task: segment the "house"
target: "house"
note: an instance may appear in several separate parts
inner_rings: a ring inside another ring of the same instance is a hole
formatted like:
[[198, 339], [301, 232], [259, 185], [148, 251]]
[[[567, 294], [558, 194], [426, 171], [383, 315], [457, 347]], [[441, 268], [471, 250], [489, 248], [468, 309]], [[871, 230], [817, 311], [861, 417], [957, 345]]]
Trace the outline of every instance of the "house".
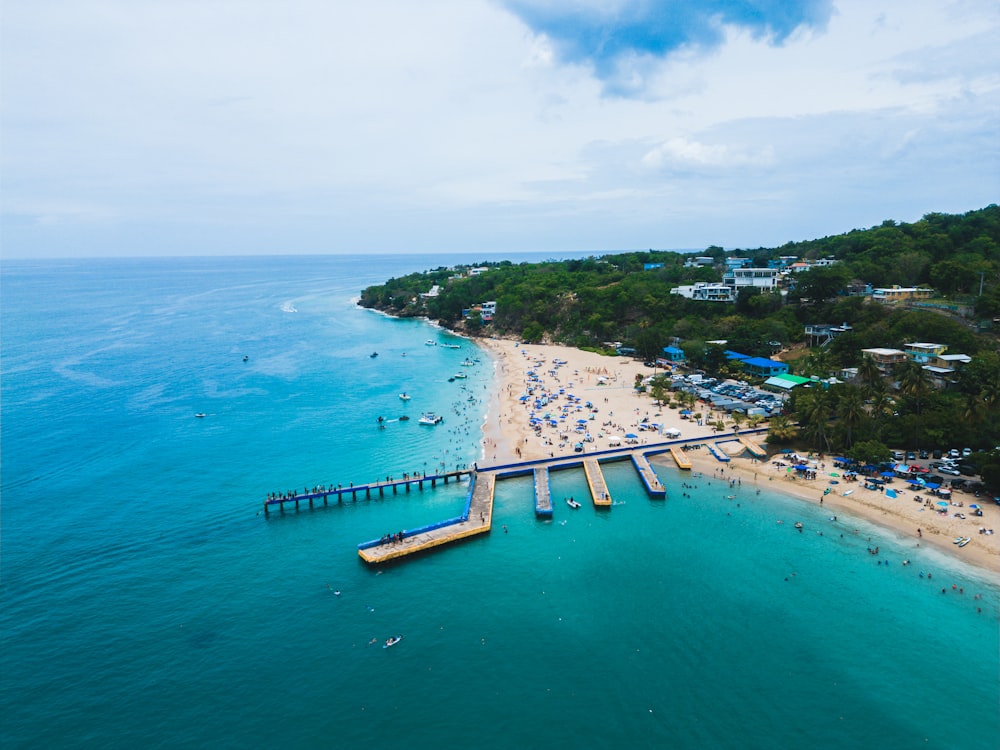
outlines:
[[476, 267], [474, 268], [469, 268], [467, 272], [468, 277], [472, 277], [477, 276], [482, 274], [489, 270], [488, 267]]
[[742, 288], [748, 287], [766, 290], [772, 290], [778, 288], [782, 272], [778, 269], [749, 267], [733, 269], [726, 272], [723, 278], [723, 283], [737, 291]]
[[663, 348], [663, 353], [662, 358], [671, 363], [677, 363], [684, 362], [686, 358], [683, 350], [674, 346], [668, 346]]
[[829, 343], [837, 335], [850, 332], [854, 329], [845, 322], [839, 326], [827, 324], [821, 324], [805, 325], [804, 330], [805, 334], [810, 338], [810, 347], [823, 346]]
[[876, 288], [872, 290], [872, 300], [878, 302], [885, 304], [894, 304], [919, 299], [925, 299], [930, 298], [933, 294], [933, 290], [928, 288], [912, 287], [902, 287], [895, 285], [889, 288]]
[[907, 356], [905, 352], [901, 350], [888, 348], [871, 348], [862, 350], [862, 355], [871, 359], [874, 361], [880, 373], [884, 376], [890, 376], [896, 365], [907, 360]]
[[947, 345], [943, 345], [932, 343], [911, 343], [906, 345], [905, 351], [908, 357], [917, 362], [923, 364], [929, 364], [948, 349]]
[[424, 293], [420, 293], [420, 297], [425, 298], [430, 298], [439, 296], [440, 292], [440, 286], [436, 284], [433, 284], [429, 291]]
[[646, 271], [653, 270], [664, 267], [664, 263], [644, 263], [643, 269]]
[[720, 283], [698, 282], [692, 285], [686, 285], [673, 288], [669, 292], [686, 298], [698, 301], [731, 302], [735, 300], [733, 289], [729, 286]]
[[757, 357], [751, 357], [741, 360], [744, 369], [747, 373], [767, 378], [778, 375], [786, 375], [789, 371], [789, 364], [774, 360]]
[[694, 267], [713, 266], [715, 262], [714, 256], [694, 256], [684, 263], [684, 267], [690, 268]]
[[733, 256], [726, 258], [726, 266], [728, 270], [733, 270], [739, 268], [743, 268], [749, 265], [753, 259]]
[[489, 301], [481, 303], [481, 317], [484, 322], [492, 321], [495, 316], [497, 305], [496, 301]]

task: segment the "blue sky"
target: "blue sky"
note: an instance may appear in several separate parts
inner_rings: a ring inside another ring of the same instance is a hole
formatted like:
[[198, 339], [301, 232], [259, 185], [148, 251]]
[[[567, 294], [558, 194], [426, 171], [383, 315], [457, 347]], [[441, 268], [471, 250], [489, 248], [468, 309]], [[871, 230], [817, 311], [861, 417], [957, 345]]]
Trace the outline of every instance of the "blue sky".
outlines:
[[628, 249], [774, 246], [894, 220], [913, 222], [929, 211], [962, 212], [997, 202], [1000, 183], [1000, 4], [986, 0], [453, 0], [285, 1], [35, 0], [5, 3], [0, 33], [0, 252], [4, 257], [484, 251], [578, 251], [585, 254]]

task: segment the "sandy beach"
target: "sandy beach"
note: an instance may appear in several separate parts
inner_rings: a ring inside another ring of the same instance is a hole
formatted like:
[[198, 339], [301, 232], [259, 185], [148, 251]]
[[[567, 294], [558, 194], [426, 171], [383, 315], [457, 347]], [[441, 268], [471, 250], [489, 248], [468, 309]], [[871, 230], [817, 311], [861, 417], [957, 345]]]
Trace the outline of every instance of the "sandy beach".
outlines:
[[[491, 352], [498, 379], [484, 427], [482, 462], [490, 464], [574, 454], [577, 443], [583, 443], [584, 453], [607, 449], [618, 443], [639, 445], [667, 440], [663, 432], [678, 430], [681, 438], [713, 437], [719, 435], [713, 428], [683, 417], [679, 408], [659, 407], [648, 393], [635, 392], [635, 376], [649, 377], [655, 371], [630, 358], [605, 356], [560, 345], [519, 344], [510, 340], [480, 339], [476, 341]], [[823, 507], [846, 528], [854, 528], [838, 514], [861, 518], [886, 528], [918, 545], [930, 545], [980, 568], [1000, 581], [1000, 534], [983, 534], [979, 529], [1000, 529], [1000, 505], [956, 491], [949, 506], [936, 505], [942, 499], [915, 493], [901, 479], [890, 485], [899, 495], [894, 499], [878, 491], [865, 489], [862, 482], [846, 482], [830, 477], [831, 472], [839, 474], [829, 461], [815, 458], [816, 479], [804, 479], [776, 464], [783, 456], [771, 454], [767, 460], [755, 460], [744, 454], [722, 464], [703, 448], [687, 452], [695, 474], [727, 478], [746, 486], [766, 487]], [[548, 394], [559, 394], [551, 405], [535, 409], [535, 400]], [[529, 425], [532, 411], [539, 417], [548, 412], [552, 419]], [[669, 470], [675, 468], [668, 454], [655, 459]], [[969, 537], [971, 541], [961, 549], [952, 542], [957, 537]], [[711, 412], [705, 403], [692, 408], [707, 417]], [[983, 516], [975, 516], [970, 504], [981, 504]], [[571, 393], [575, 397], [572, 408], [562, 413]], [[733, 435], [731, 426], [721, 435]]]

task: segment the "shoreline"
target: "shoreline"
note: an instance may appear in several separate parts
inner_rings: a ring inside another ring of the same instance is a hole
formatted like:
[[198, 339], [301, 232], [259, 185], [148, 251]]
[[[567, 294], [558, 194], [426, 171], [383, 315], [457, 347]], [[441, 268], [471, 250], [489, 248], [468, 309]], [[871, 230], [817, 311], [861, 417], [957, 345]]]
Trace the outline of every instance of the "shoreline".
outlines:
[[[636, 374], [649, 375], [654, 371], [629, 358], [606, 356], [562, 345], [524, 344], [514, 340], [475, 338], [474, 342], [488, 352], [494, 368], [495, 379], [482, 429], [482, 460], [502, 463], [572, 454], [581, 437], [572, 424], [579, 418], [593, 441], [583, 443], [585, 453], [606, 449], [613, 438], [634, 435], [634, 445], [665, 440], [661, 430], [680, 430], [682, 438], [733, 439], [732, 426], [721, 432], [681, 417], [679, 410], [657, 406], [648, 393], [637, 393], [633, 386]], [[722, 476], [830, 509], [832, 515], [842, 513], [885, 529], [904, 539], [912, 539], [914, 547], [928, 546], [983, 572], [1000, 586], [1000, 534], [980, 534], [979, 528], [995, 528], [1000, 517], [1000, 507], [983, 503], [983, 517], [958, 518], [976, 499], [957, 492], [945, 515], [937, 512], [907, 486], [893, 499], [877, 491], [865, 489], [862, 482], [829, 484], [833, 465], [817, 461], [817, 480], [804, 480], [771, 463], [781, 457], [770, 454], [765, 461], [734, 455], [728, 463], [720, 462], [704, 449], [688, 451], [693, 470], [707, 477]], [[593, 410], [571, 411], [572, 419], [539, 428], [528, 423], [533, 401], [539, 393], [554, 392], [561, 388], [566, 393], [550, 407], [552, 417], [570, 394], [593, 405]], [[958, 536], [970, 537], [970, 542], [961, 549], [951, 542]], [[699, 403], [693, 411], [715, 416], [707, 405]], [[674, 470], [668, 455], [653, 462]], [[535, 391], [527, 400], [521, 400], [530, 386]], [[648, 428], [649, 422], [660, 427], [654, 434]]]

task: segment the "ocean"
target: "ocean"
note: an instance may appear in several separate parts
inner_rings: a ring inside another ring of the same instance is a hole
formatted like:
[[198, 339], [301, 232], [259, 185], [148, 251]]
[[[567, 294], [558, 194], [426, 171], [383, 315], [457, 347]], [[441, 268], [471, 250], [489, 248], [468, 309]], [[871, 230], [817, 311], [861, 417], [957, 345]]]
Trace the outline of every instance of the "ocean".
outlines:
[[[407, 747], [996, 748], [1000, 743], [1000, 589], [972, 568], [882, 529], [764, 490], [683, 475], [663, 462], [655, 464], [669, 498], [650, 501], [629, 462], [604, 465], [615, 507], [568, 509], [561, 497], [588, 498], [582, 470], [553, 473], [554, 518], [535, 519], [530, 478], [500, 481], [491, 534], [384, 568], [368, 568], [356, 555], [359, 542], [456, 515], [464, 503], [467, 483], [270, 515], [260, 512], [267, 493], [465, 466], [481, 459], [480, 429], [495, 376], [487, 352], [424, 321], [392, 319], [355, 306], [361, 288], [407, 272], [485, 258], [403, 255], [5, 261], [0, 272], [2, 494], [0, 552], [0, 741], [5, 748], [346, 747], [396, 743]], [[423, 410], [446, 417], [436, 428], [416, 424]], [[397, 633], [404, 639], [390, 650], [380, 644]]]

